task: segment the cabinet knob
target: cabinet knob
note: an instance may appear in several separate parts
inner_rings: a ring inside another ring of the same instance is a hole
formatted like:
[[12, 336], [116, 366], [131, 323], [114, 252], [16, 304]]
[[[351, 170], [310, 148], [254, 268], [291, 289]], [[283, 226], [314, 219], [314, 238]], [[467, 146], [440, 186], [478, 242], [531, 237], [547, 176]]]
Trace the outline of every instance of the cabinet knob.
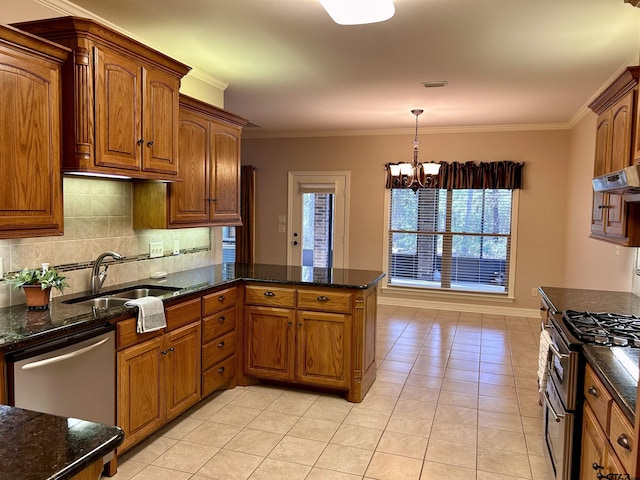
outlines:
[[317, 297], [317, 300], [321, 302], [328, 302], [330, 300], [329, 297], [322, 295]]
[[598, 392], [595, 386], [591, 385], [588, 389], [587, 392], [591, 395], [597, 398], [599, 397]]
[[274, 297], [277, 295], [274, 292], [270, 291], [266, 291], [265, 293], [264, 291], [264, 296], [269, 297]]
[[220, 295], [219, 297], [218, 295], [218, 301], [220, 302], [224, 302], [226, 298], [224, 295]]
[[595, 470], [599, 470], [603, 469], [603, 466], [600, 465], [595, 462], [592, 464], [592, 468]]
[[170, 351], [168, 352], [173, 352], [175, 350], [174, 347], [170, 347], [168, 350]]
[[298, 323], [298, 327], [302, 327], [302, 323]]
[[598, 209], [607, 209], [612, 207], [609, 205], [600, 205], [599, 204]]
[[223, 341], [218, 343], [218, 348], [223, 348], [225, 346], [225, 342]]
[[163, 355], [167, 355], [168, 354], [168, 350], [165, 350], [161, 351], [162, 356]]
[[290, 326], [292, 325], [292, 322], [290, 321], [286, 323]]
[[154, 143], [153, 141], [149, 141], [148, 143], [147, 141], [147, 145], [150, 147], [151, 147], [155, 144]]
[[616, 440], [619, 445], [625, 449], [629, 451], [631, 451], [631, 446], [628, 437], [623, 432]]
[[223, 367], [225, 366], [221, 367], [218, 369], [218, 373], [221, 374], [223, 374], [225, 371], [225, 367]]
[[217, 323], [224, 323], [225, 319], [225, 318], [226, 317], [222, 316], [220, 317], [219, 317], [217, 321], [219, 322]]
[[144, 143], [144, 139], [140, 138], [142, 139], [138, 139], [137, 143], [138, 145], [142, 145]]

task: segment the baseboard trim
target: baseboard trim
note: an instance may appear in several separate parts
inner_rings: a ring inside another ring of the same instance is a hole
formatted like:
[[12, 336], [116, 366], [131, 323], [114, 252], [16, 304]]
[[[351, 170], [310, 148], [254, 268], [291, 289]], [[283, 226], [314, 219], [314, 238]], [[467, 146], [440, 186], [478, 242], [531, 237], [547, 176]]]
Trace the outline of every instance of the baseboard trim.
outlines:
[[492, 305], [485, 305], [447, 302], [406, 298], [378, 296], [378, 305], [424, 308], [451, 311], [470, 312], [475, 313], [500, 315], [533, 318], [537, 318], [541, 315], [539, 309], [504, 307]]

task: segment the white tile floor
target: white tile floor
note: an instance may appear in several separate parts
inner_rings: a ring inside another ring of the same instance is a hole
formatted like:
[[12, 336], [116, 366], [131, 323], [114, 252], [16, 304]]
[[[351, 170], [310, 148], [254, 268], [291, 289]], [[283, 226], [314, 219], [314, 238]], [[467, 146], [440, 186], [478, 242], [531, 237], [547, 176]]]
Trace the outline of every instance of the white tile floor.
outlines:
[[378, 318], [378, 362], [377, 379], [362, 404], [352, 404], [337, 396], [262, 386], [240, 387], [212, 395], [121, 458], [116, 480], [208, 480], [363, 480], [430, 480], [448, 478], [471, 480], [551, 480], [553, 476], [543, 448], [540, 407], [537, 402], [536, 378], [539, 319], [398, 307], [380, 306]]

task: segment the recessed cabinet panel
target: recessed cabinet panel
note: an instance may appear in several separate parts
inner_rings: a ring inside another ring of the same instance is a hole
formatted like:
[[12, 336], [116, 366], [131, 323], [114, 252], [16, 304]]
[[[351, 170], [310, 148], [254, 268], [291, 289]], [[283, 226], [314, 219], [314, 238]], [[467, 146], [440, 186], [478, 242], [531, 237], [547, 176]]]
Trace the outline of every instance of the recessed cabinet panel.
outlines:
[[246, 356], [247, 360], [246, 373], [265, 378], [284, 380], [293, 380], [294, 351], [295, 347], [294, 312], [288, 309], [252, 306], [246, 308]]
[[214, 161], [212, 165], [214, 171], [212, 175], [213, 189], [212, 187], [211, 221], [226, 225], [240, 225], [240, 215], [239, 195], [240, 187], [240, 128], [234, 128], [215, 124], [213, 138]]
[[63, 220], [60, 165], [61, 157], [61, 67], [69, 51], [39, 41], [7, 27], [0, 26], [0, 167], [4, 183], [0, 189], [0, 238], [30, 237], [62, 234]]
[[96, 141], [95, 164], [101, 166], [135, 170], [140, 170], [140, 162], [138, 152], [140, 148], [141, 104], [140, 80], [141, 73], [139, 63], [123, 55], [113, 53], [106, 49], [96, 48], [96, 80], [95, 84], [96, 100]]

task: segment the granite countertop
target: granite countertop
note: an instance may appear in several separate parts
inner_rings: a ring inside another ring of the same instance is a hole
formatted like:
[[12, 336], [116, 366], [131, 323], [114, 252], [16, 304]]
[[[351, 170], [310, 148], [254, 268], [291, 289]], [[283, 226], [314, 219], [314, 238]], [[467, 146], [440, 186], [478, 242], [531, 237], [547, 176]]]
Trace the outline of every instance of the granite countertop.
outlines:
[[[101, 295], [130, 286], [171, 286], [179, 289], [159, 297], [165, 301], [170, 301], [209, 289], [231, 285], [239, 281], [277, 283], [278, 284], [357, 289], [366, 289], [377, 284], [384, 275], [382, 272], [350, 269], [333, 269], [279, 265], [224, 263], [170, 274], [164, 279], [142, 279], [101, 289]], [[114, 307], [107, 309], [94, 309], [90, 306], [65, 302], [90, 295], [89, 291], [55, 298], [46, 311], [29, 311], [25, 304], [0, 308], [0, 352], [15, 350], [107, 323], [126, 316], [131, 316], [137, 309], [126, 307]]]
[[119, 427], [109, 426], [77, 419], [56, 416], [8, 406], [0, 404], [0, 479], [41, 480], [65, 480], [74, 476], [120, 445], [124, 438], [124, 433]]
[[[638, 383], [624, 366], [619, 358], [626, 356], [635, 366], [636, 374], [638, 370], [638, 362], [640, 355], [640, 349], [627, 347], [609, 347], [585, 344], [581, 347], [585, 357], [589, 363], [596, 371], [601, 379], [610, 386], [610, 391], [614, 399], [630, 421], [634, 423], [636, 407]], [[593, 290], [550, 287], [541, 287], [540, 291], [542, 295], [556, 312], [568, 310], [640, 315], [640, 297], [628, 292], [620, 292]], [[620, 353], [627, 354], [620, 357]]]

